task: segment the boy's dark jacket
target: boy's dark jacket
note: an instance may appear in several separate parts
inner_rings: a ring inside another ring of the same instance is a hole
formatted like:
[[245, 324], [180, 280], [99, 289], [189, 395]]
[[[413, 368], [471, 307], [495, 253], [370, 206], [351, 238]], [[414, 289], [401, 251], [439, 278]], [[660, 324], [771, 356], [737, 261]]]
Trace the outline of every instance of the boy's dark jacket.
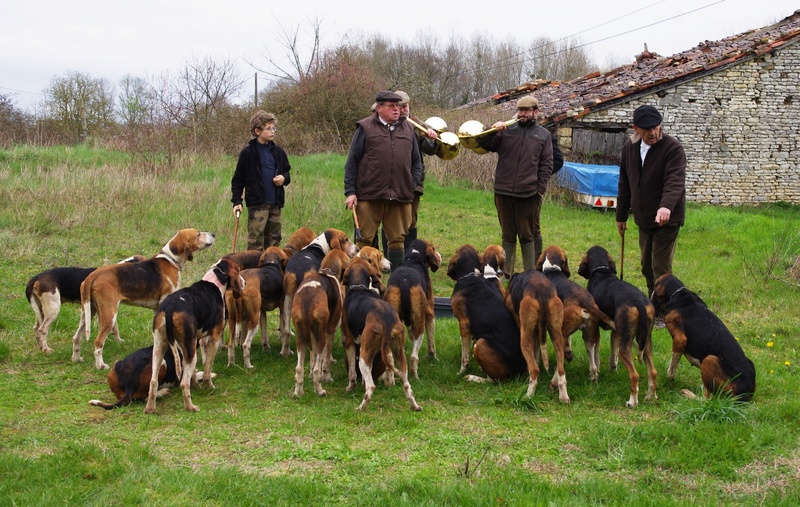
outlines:
[[[254, 137], [240, 152], [236, 168], [231, 181], [232, 202], [234, 206], [242, 203], [242, 192], [244, 191], [247, 207], [263, 204], [265, 194], [262, 185], [261, 167], [259, 162], [257, 141]], [[284, 207], [285, 195], [284, 187], [290, 184], [290, 165], [285, 151], [273, 142], [268, 143], [275, 160], [277, 169], [276, 175], [284, 175], [284, 185], [276, 188], [276, 205], [280, 208]]]

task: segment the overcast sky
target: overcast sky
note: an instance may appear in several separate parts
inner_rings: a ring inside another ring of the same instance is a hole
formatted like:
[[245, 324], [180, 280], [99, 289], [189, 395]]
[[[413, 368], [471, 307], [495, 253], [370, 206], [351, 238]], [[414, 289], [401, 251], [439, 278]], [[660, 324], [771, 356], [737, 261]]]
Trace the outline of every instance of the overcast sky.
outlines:
[[522, 3], [470, 0], [457, 2], [447, 1], [398, 2], [298, 0], [291, 2], [250, 2], [239, 0], [141, 0], [120, 2], [105, 0], [0, 0], [0, 94], [10, 97], [17, 106], [32, 112], [44, 99], [43, 93], [52, 78], [75, 70], [116, 84], [124, 74], [147, 78], [178, 70], [186, 61], [208, 57], [230, 59], [240, 66], [243, 77], [251, 79], [255, 72], [249, 61], [266, 68], [268, 56], [279, 60], [286, 52], [275, 40], [282, 27], [309, 29], [314, 18], [322, 20], [323, 46], [335, 46], [343, 37], [379, 33], [396, 41], [412, 41], [421, 34], [433, 34], [444, 44], [452, 37], [468, 39], [482, 33], [498, 42], [510, 38], [525, 46], [539, 35], [555, 39], [577, 36], [600, 66], [611, 60], [628, 64], [647, 42], [649, 50], [667, 56], [693, 47], [704, 40], [713, 40], [774, 23], [800, 9], [800, 2], [787, 0], [641, 0], [637, 2], [590, 0], [571, 0]]

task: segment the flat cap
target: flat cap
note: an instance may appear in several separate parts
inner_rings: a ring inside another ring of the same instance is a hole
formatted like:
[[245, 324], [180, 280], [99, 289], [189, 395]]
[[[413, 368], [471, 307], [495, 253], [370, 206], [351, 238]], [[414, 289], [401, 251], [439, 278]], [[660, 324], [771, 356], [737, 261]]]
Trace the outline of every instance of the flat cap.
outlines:
[[409, 103], [410, 102], [410, 98], [408, 94], [407, 93], [403, 91], [398, 90], [394, 92], [401, 97], [400, 105], [404, 105]]
[[402, 97], [396, 93], [391, 91], [379, 91], [376, 96], [375, 103], [392, 102], [400, 102], [402, 99]]
[[519, 98], [516, 104], [516, 109], [536, 109], [538, 106], [538, 100], [529, 95]]
[[633, 123], [636, 127], [647, 129], [655, 127], [662, 123], [662, 116], [655, 107], [648, 105], [642, 105], [635, 109], [633, 116]]

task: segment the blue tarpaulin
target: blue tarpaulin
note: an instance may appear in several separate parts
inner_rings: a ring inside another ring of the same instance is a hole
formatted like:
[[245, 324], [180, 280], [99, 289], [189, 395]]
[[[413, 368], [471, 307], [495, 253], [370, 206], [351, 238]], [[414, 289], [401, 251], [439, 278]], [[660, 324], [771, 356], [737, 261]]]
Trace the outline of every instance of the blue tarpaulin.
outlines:
[[598, 198], [603, 198], [604, 208], [608, 198], [612, 198], [615, 204], [618, 189], [619, 165], [605, 165], [583, 164], [572, 162], [565, 162], [563, 167], [556, 175], [552, 182], [557, 186], [571, 189], [580, 195], [580, 200], [588, 204], [596, 205], [594, 201]]
[[566, 177], [565, 183], [572, 189], [580, 193], [592, 195], [607, 196], [612, 196], [616, 197], [618, 189], [619, 170], [619, 166], [615, 165], [605, 165], [583, 164], [571, 162], [565, 162], [561, 171], [557, 174], [562, 179]]

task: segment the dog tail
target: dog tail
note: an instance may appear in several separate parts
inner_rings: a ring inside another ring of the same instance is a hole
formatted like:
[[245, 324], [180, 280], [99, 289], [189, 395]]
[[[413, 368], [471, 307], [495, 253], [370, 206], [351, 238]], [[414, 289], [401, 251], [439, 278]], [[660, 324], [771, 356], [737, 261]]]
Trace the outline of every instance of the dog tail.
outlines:
[[[174, 360], [175, 370], [175, 376], [177, 381], [180, 382], [183, 373], [182, 368], [182, 361], [183, 355], [181, 350], [173, 340], [169, 346]], [[169, 368], [166, 369], [169, 371]], [[166, 354], [165, 357], [166, 360]]]
[[36, 323], [41, 323], [44, 318], [43, 311], [39, 297], [34, 297], [34, 290], [36, 286], [37, 282], [36, 278], [32, 278], [26, 285], [26, 297], [34, 312], [36, 319]]
[[612, 330], [616, 330], [616, 326], [614, 321], [605, 313], [601, 310], [596, 305], [588, 305], [584, 309], [592, 316], [598, 319]]
[[37, 280], [36, 277], [34, 277], [30, 279], [26, 285], [26, 289], [25, 292], [27, 300], [32, 303], [32, 299], [34, 286]]
[[119, 399], [116, 403], [112, 404], [105, 403], [100, 400], [90, 400], [89, 403], [91, 405], [100, 407], [107, 410], [110, 410], [124, 406], [130, 405], [132, 401], [132, 392], [126, 391], [123, 397]]
[[224, 299], [227, 313], [229, 334], [229, 340], [228, 344], [231, 346], [236, 346], [238, 335], [240, 331], [240, 321], [242, 318], [240, 309], [241, 303], [241, 298], [234, 298], [227, 290]]
[[387, 369], [394, 372], [396, 374], [400, 375], [403, 373], [395, 366], [394, 356], [391, 347], [392, 340], [396, 343], [402, 343], [404, 338], [405, 330], [401, 324], [396, 326], [392, 326], [387, 332], [381, 332], [381, 357]]
[[541, 357], [543, 368], [549, 372], [549, 359], [547, 349], [547, 328], [550, 317], [549, 314], [549, 306], [547, 298], [544, 294], [538, 294], [540, 309], [538, 327], [538, 335], [535, 339], [534, 349], [535, 357]]
[[652, 330], [652, 321], [647, 311], [649, 306], [641, 305], [637, 305], [637, 309], [639, 313], [638, 326], [638, 339], [640, 354], [645, 348], [651, 338]]
[[93, 280], [90, 278], [82, 282], [80, 287], [82, 315], [81, 316], [84, 320], [85, 340], [89, 342], [91, 333], [91, 320], [92, 316], [91, 309], [91, 291]]
[[400, 290], [401, 298], [400, 316], [403, 323], [407, 326], [411, 326], [411, 303], [410, 290]]

